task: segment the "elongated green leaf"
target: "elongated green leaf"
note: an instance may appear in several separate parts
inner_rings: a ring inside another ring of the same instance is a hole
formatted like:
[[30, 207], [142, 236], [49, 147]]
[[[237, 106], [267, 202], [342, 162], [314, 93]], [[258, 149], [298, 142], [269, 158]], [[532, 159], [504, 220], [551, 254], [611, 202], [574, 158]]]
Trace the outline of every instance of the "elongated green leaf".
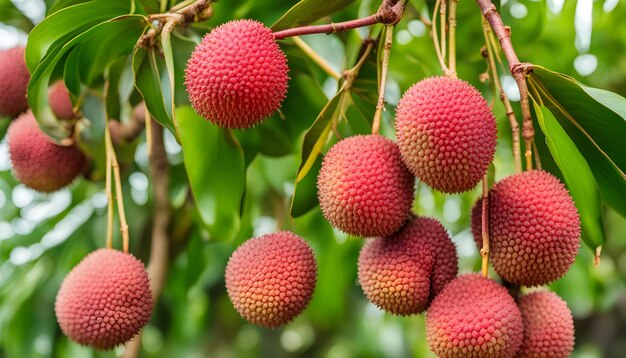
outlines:
[[296, 182], [294, 188], [294, 192], [291, 203], [290, 210], [292, 217], [298, 217], [304, 215], [318, 204], [317, 191], [317, 178], [319, 171], [321, 168], [322, 158], [318, 156], [309, 171], [309, 175], [305, 176], [300, 182]]
[[177, 139], [180, 134], [178, 133], [175, 108], [176, 106], [176, 87], [175, 74], [174, 59], [171, 40], [171, 29], [166, 28], [161, 34], [161, 44], [166, 67], [167, 78], [169, 83], [169, 94], [170, 102], [165, 106], [169, 106], [168, 113], [171, 113], [171, 118], [176, 132], [174, 134]]
[[0, 0], [0, 23], [3, 23], [7, 25], [16, 27], [27, 33], [33, 29], [34, 25], [31, 20], [15, 7], [13, 3], [9, 0]]
[[626, 217], [626, 150], [626, 135], [626, 119], [623, 115], [626, 107], [626, 100], [620, 96], [584, 86], [567, 76], [553, 72], [538, 66], [533, 66], [533, 72], [529, 77], [530, 88], [533, 98], [548, 108], [585, 158], [593, 173], [601, 191], [603, 200]]
[[185, 106], [177, 108], [177, 113], [185, 166], [198, 210], [203, 221], [207, 226], [214, 239], [219, 240], [229, 240], [235, 236], [239, 228], [241, 204], [245, 186], [245, 176], [244, 155], [240, 146], [235, 142], [226, 129], [222, 129], [203, 119], [191, 107]]
[[564, 178], [567, 186], [580, 214], [583, 241], [595, 252], [596, 248], [604, 244], [605, 236], [603, 226], [602, 209], [600, 193], [596, 181], [590, 168], [585, 159], [576, 146], [552, 114], [546, 107], [540, 106], [535, 103], [535, 110], [541, 129], [545, 135], [548, 147]]
[[135, 76], [135, 84], [138, 90], [141, 94], [150, 113], [155, 119], [158, 122], [169, 130], [177, 137], [176, 130], [172, 119], [166, 108], [163, 94], [161, 86], [160, 73], [160, 68], [157, 62], [157, 56], [154, 49], [147, 51], [141, 48], [136, 48], [133, 60], [133, 69]]
[[338, 0], [334, 1], [316, 0], [302, 0], [296, 4], [283, 15], [272, 27], [272, 31], [278, 31], [297, 26], [305, 25], [338, 11], [352, 4], [356, 0]]

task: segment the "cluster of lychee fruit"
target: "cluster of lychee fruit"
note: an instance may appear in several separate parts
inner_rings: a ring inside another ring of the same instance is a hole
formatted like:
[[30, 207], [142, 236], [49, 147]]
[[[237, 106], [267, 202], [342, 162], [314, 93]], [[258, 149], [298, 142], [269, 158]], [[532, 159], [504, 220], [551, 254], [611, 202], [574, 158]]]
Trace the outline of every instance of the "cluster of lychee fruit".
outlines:
[[[26, 95], [30, 75], [26, 66], [24, 48], [16, 47], [11, 49], [0, 52], [0, 117], [15, 118], [10, 125], [8, 131], [9, 151], [15, 175], [19, 181], [31, 188], [44, 193], [54, 192], [68, 185], [84, 171], [88, 162], [87, 158], [81, 150], [74, 144], [67, 146], [57, 144], [41, 130], [31, 110], [29, 110]], [[50, 107], [55, 116], [61, 119], [74, 119], [76, 116], [73, 110], [68, 91], [62, 81], [58, 81], [50, 87], [48, 94]]]

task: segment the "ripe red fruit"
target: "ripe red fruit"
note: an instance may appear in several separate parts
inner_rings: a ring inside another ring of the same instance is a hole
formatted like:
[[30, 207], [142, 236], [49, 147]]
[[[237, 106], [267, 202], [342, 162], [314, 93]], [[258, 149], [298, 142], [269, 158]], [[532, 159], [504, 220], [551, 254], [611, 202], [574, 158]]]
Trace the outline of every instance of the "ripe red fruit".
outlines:
[[482, 198], [476, 201], [472, 207], [470, 216], [471, 226], [471, 231], [478, 250], [480, 251], [483, 246], [482, 231]]
[[286, 58], [273, 37], [272, 31], [261, 23], [253, 20], [234, 20], [221, 25], [205, 36], [190, 57], [185, 72], [185, 83], [192, 107], [202, 116], [219, 126], [230, 128], [245, 128], [254, 126], [278, 109], [287, 92], [288, 70]]
[[580, 228], [579, 216], [573, 201], [562, 183], [554, 176], [544, 171], [534, 170], [513, 175], [503, 179], [492, 188], [489, 195], [490, 257], [495, 271], [503, 278], [512, 283], [528, 286], [543, 285], [562, 277], [569, 269], [574, 260], [579, 248]]
[[20, 116], [11, 123], [8, 130], [8, 137], [9, 151], [15, 176], [25, 185], [41, 192], [52, 192], [58, 190], [71, 183], [86, 167], [87, 159], [77, 146], [60, 146], [53, 143], [40, 129], [32, 112], [28, 111]]
[[439, 295], [435, 297], [428, 311], [426, 319], [426, 330], [427, 340], [431, 350], [440, 357], [514, 357], [521, 345], [523, 337], [523, 327], [521, 314], [515, 302], [506, 289], [495, 282], [476, 274], [468, 274], [460, 276], [448, 284]]
[[58, 118], [63, 119], [71, 119], [76, 117], [73, 108], [69, 95], [69, 93], [63, 81], [58, 81], [49, 89], [49, 104], [53, 112]]
[[28, 83], [30, 79], [30, 75], [26, 66], [24, 54], [26, 49], [20, 47], [16, 47], [11, 49], [0, 51], [0, 117], [15, 117], [28, 109], [28, 105], [26, 95]]
[[58, 322], [64, 334], [78, 343], [99, 349], [110, 349], [133, 338], [149, 320], [153, 305], [148, 276], [142, 263], [132, 255], [110, 249], [99, 249], [86, 256], [65, 278], [56, 297], [55, 310]]
[[541, 292], [536, 292], [522, 296], [518, 305], [521, 312], [524, 324], [524, 339], [520, 350], [517, 356], [519, 358], [551, 357], [552, 358], [568, 358], [574, 349], [574, 327], [572, 314], [567, 305], [558, 295], [548, 291]]
[[225, 276], [227, 292], [230, 299], [238, 313], [245, 319], [251, 323], [270, 328], [274, 328], [289, 322], [304, 310], [310, 301], [315, 287], [317, 269], [313, 252], [307, 243], [300, 237], [290, 232], [282, 231], [250, 239], [235, 250], [228, 262]]
[[416, 177], [431, 187], [445, 193], [458, 193], [470, 190], [483, 178], [494, 155], [496, 143], [496, 125], [495, 118], [486, 101], [476, 89], [465, 81], [444, 77], [431, 77], [418, 82], [406, 91], [399, 102], [396, 113], [396, 135], [402, 158], [407, 166]]
[[392, 141], [379, 135], [359, 135], [343, 139], [331, 147], [324, 159], [317, 179], [318, 195], [321, 209], [326, 219], [335, 227], [349, 234], [366, 237], [390, 235], [398, 230], [409, 217], [414, 191], [414, 178], [402, 162], [397, 145]]
[[358, 264], [358, 273], [360, 282], [364, 292], [370, 301], [382, 309], [393, 314], [402, 315], [416, 314], [425, 310], [429, 303], [457, 273], [457, 258], [455, 248], [444, 227], [436, 219], [421, 217], [416, 217], [399, 231], [391, 236], [375, 238], [367, 241], [360, 252]]

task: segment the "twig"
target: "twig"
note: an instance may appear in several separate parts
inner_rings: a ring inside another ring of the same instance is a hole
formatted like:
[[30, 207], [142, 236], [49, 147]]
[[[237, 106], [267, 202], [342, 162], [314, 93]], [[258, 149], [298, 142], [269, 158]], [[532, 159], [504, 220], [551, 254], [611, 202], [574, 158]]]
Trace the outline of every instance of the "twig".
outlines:
[[489, 240], [489, 216], [488, 193], [489, 189], [488, 184], [488, 174], [485, 174], [482, 185], [482, 208], [481, 229], [482, 233], [483, 245], [480, 252], [482, 258], [482, 262], [481, 269], [483, 277], [488, 277], [488, 261], [490, 249]]
[[[114, 209], [114, 200], [112, 190], [112, 184], [111, 161], [108, 150], [106, 152], [106, 165], [105, 186], [105, 190], [107, 197], [108, 202], [107, 205], [107, 226], [106, 247], [110, 249], [113, 247], [113, 231]], [[105, 142], [106, 140], [106, 136], [111, 134], [105, 130]]]
[[447, 0], [441, 0], [440, 3], [439, 15], [440, 17], [440, 45], [442, 56], [445, 60], [446, 56], [446, 28], [447, 24], [446, 20], [447, 4]]
[[448, 65], [450, 72], [450, 76], [454, 78], [458, 77], [457, 76], [456, 69], [456, 32], [457, 22], [456, 18], [457, 8], [457, 4], [459, 0], [450, 0], [449, 6], [448, 21], [448, 32], [449, 40], [448, 45], [449, 49], [448, 54]]
[[381, 68], [381, 75], [379, 89], [379, 94], [373, 121], [372, 130], [372, 134], [378, 134], [380, 130], [380, 125], [385, 102], [385, 89], [390, 55], [393, 39], [393, 35], [394, 25], [386, 25], [385, 29], [386, 33], [385, 40], [383, 47], [383, 54]]
[[435, 48], [435, 52], [440, 65], [444, 74], [446, 75], [450, 72], [445, 62], [444, 56], [443, 56], [440, 42], [439, 41], [438, 31], [436, 23], [437, 23], [437, 13], [442, 0], [437, 0], [433, 11], [431, 31], [431, 38], [433, 39], [433, 43]]
[[532, 169], [532, 143], [534, 135], [534, 129], [530, 109], [527, 83], [526, 82], [526, 75], [530, 70], [530, 64], [520, 62], [516, 54], [511, 41], [511, 32], [510, 27], [504, 25], [503, 21], [494, 4], [489, 0], [476, 0], [480, 8], [482, 13], [489, 23], [499, 40], [501, 48], [509, 63], [509, 69], [517, 84], [520, 94], [520, 101], [523, 120], [522, 133], [525, 143], [525, 154], [527, 165], [526, 170]]
[[341, 75], [334, 70], [327, 61], [318, 54], [305, 42], [299, 37], [295, 36], [293, 39], [295, 45], [301, 50], [316, 64], [328, 75], [336, 80], [340, 80]]
[[128, 226], [125, 215], [123, 199], [122, 184], [119, 166], [111, 138], [111, 135], [108, 124], [105, 128], [105, 144], [108, 163], [112, 169], [113, 173], [113, 178], [115, 185], [115, 199], [117, 203], [118, 212], [120, 224], [120, 229], [122, 236], [123, 248], [124, 252], [128, 252], [129, 244], [129, 239]]

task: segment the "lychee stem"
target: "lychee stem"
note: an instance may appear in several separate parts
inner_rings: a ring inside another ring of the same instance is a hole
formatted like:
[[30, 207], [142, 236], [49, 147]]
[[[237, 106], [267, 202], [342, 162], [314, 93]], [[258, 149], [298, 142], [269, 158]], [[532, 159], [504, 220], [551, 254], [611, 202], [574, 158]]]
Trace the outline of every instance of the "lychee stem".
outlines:
[[[440, 45], [442, 56], [445, 62], [447, 48], [446, 41], [446, 31], [447, 23], [446, 19], [447, 7], [447, 0], [440, 0], [439, 18], [440, 16]], [[449, 72], [445, 74], [448, 75]]]
[[382, 112], [384, 109], [385, 99], [384, 99], [386, 83], [389, 61], [393, 38], [394, 25], [385, 25], [385, 41], [383, 47], [383, 53], [381, 67], [381, 73], [379, 87], [379, 94], [373, 121], [372, 130], [372, 134], [379, 134], [380, 126], [382, 116]]
[[456, 30], [457, 24], [456, 15], [457, 5], [459, 0], [449, 0], [448, 28], [449, 42], [448, 65], [450, 71], [449, 76], [453, 78], [457, 78], [456, 69]]
[[512, 131], [512, 142], [514, 162], [516, 173], [522, 172], [521, 151], [520, 147], [519, 126], [515, 114], [510, 101], [503, 90], [500, 81], [495, 60], [495, 52], [493, 46], [493, 33], [486, 20], [483, 16], [482, 22], [483, 26], [483, 32], [485, 39], [485, 43], [486, 53], [483, 53], [487, 62], [489, 74], [501, 101], [504, 105], [506, 114]]
[[107, 165], [110, 166], [113, 172], [113, 178], [115, 185], [116, 192], [115, 199], [117, 202], [120, 225], [120, 229], [122, 236], [123, 248], [124, 252], [128, 252], [129, 244], [129, 240], [128, 227], [125, 215], [123, 200], [122, 185], [119, 166], [113, 146], [108, 122], [105, 128], [105, 142], [107, 161]]
[[522, 134], [524, 138], [525, 144], [526, 170], [532, 170], [532, 143], [534, 135], [534, 129], [531, 114], [526, 76], [531, 70], [530, 64], [520, 62], [515, 52], [511, 39], [511, 31], [510, 27], [504, 25], [503, 21], [494, 4], [489, 0], [476, 0], [480, 8], [482, 13], [489, 23], [500, 42], [500, 46], [508, 61], [509, 65], [509, 69], [517, 84], [520, 94], [520, 101], [522, 112], [523, 121], [522, 126]]
[[[107, 225], [106, 248], [112, 248], [113, 244], [113, 230], [114, 208], [114, 201], [112, 191], [112, 183], [111, 163], [109, 157], [107, 153], [106, 164], [105, 186], [105, 190], [107, 197], [108, 202], [107, 205]], [[108, 135], [108, 131], [105, 131], [105, 136]]]
[[323, 58], [316, 52], [305, 42], [299, 37], [297, 35], [293, 39], [295, 45], [316, 64], [327, 74], [331, 77], [338, 81], [342, 76], [334, 70], [327, 61]]
[[489, 208], [488, 199], [488, 193], [489, 189], [488, 184], [488, 176], [486, 173], [482, 182], [482, 211], [481, 228], [482, 232], [483, 246], [480, 251], [482, 259], [482, 266], [481, 264], [483, 278], [484, 277], [488, 278], [488, 267], [489, 245], [489, 217], [488, 212]]
[[437, 0], [433, 12], [431, 26], [431, 36], [435, 48], [435, 52], [439, 63], [442, 69], [443, 73], [447, 75], [449, 71], [444, 59], [444, 55], [442, 52], [442, 46], [439, 41], [439, 38], [437, 26], [437, 15], [439, 7], [441, 4], [441, 0]]

